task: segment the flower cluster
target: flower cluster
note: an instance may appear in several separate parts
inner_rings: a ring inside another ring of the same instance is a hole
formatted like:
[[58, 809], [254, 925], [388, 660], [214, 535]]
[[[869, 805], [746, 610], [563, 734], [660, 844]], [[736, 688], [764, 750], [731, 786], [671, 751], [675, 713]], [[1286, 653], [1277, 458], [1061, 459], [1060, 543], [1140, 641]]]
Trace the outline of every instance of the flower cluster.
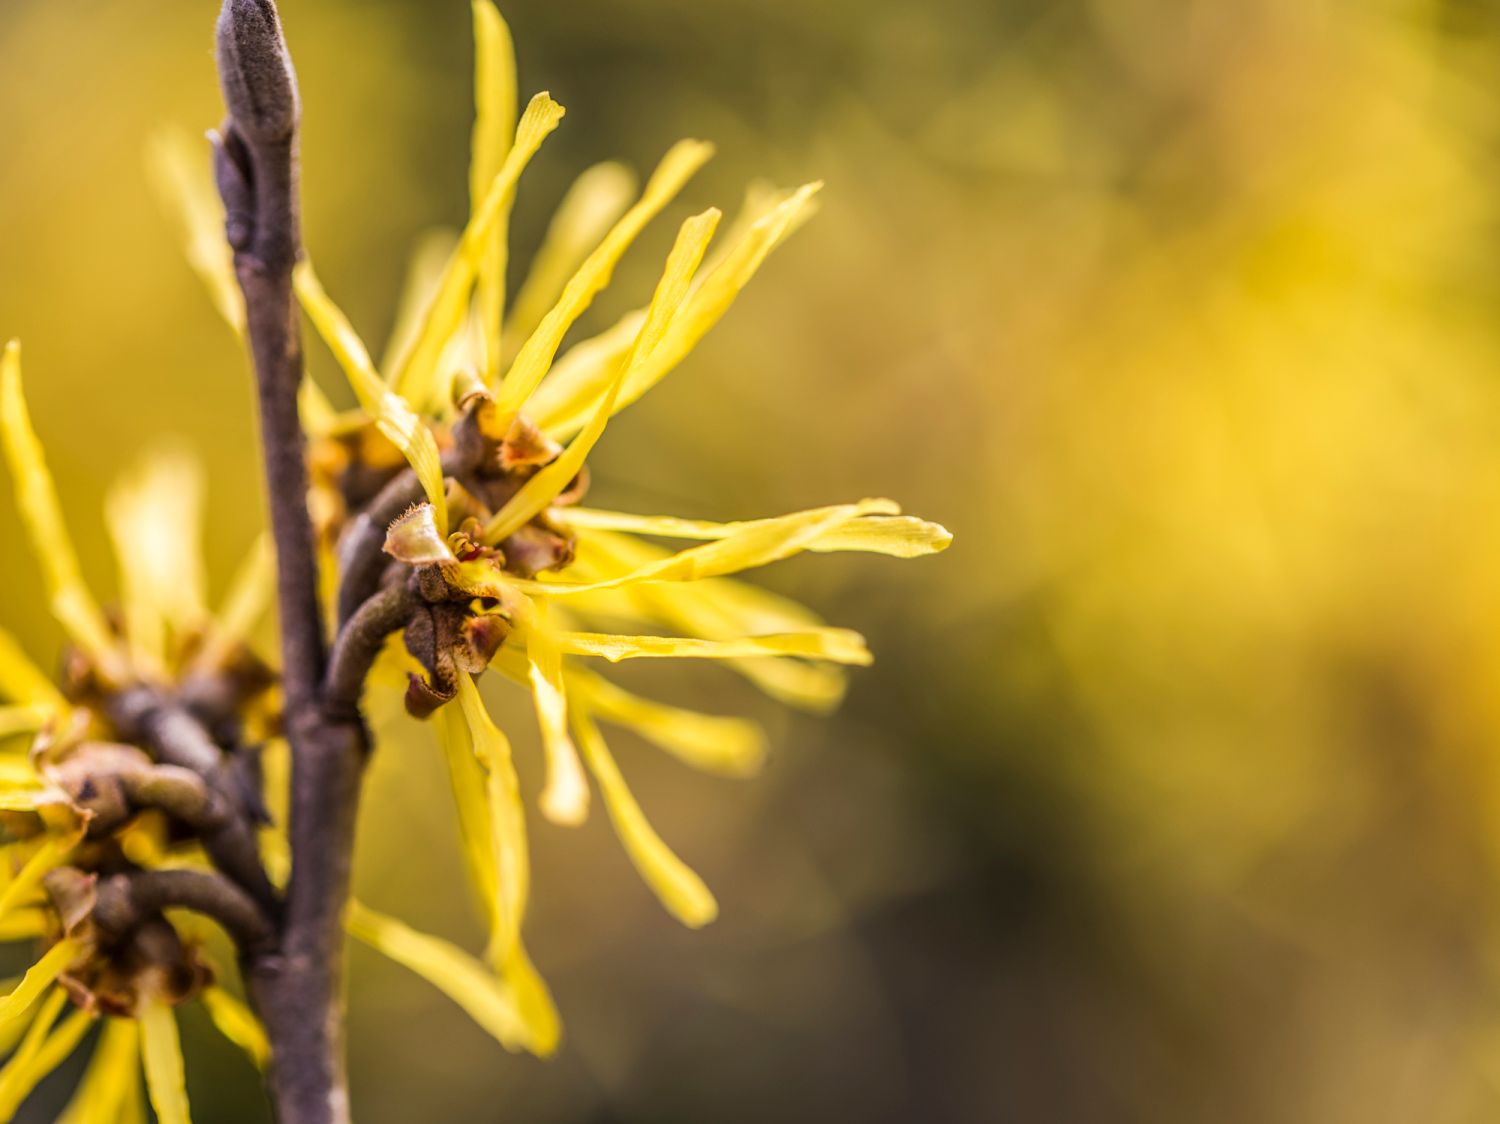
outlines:
[[[818, 186], [750, 192], [740, 218], [719, 238], [720, 211], [711, 208], [683, 222], [649, 300], [600, 334], [563, 345], [633, 242], [712, 154], [709, 144], [685, 140], [669, 151], [637, 195], [632, 174], [612, 162], [587, 170], [566, 196], [515, 300], [505, 299], [507, 224], [520, 175], [565, 111], [544, 93], [519, 112], [509, 32], [490, 0], [473, 0], [478, 66], [469, 223], [456, 241], [418, 253], [394, 341], [379, 366], [304, 260], [294, 282], [307, 317], [346, 374], [358, 406], [338, 411], [309, 380], [301, 402], [328, 615], [337, 635], [389, 636], [374, 667], [334, 656], [330, 678], [356, 704], [362, 688], [401, 691], [410, 714], [434, 720], [450, 773], [467, 872], [490, 937], [481, 956], [352, 902], [347, 930], [433, 982], [508, 1048], [550, 1053], [561, 1023], [522, 940], [529, 888], [527, 821], [509, 742], [490, 716], [475, 679], [491, 671], [532, 696], [547, 760], [540, 812], [557, 825], [583, 822], [595, 787], [633, 864], [672, 916], [695, 928], [717, 916], [714, 895], [653, 830], [610, 753], [602, 728], [623, 727], [697, 768], [743, 777], [760, 766], [766, 738], [753, 721], [686, 710], [631, 693], [590, 665], [638, 659], [716, 659], [787, 704], [825, 711], [842, 698], [845, 666], [871, 661], [862, 637], [732, 575], [804, 552], [863, 551], [908, 558], [945, 549], [949, 534], [878, 499], [741, 522], [710, 522], [586, 508], [587, 460], [613, 417], [672, 371], [726, 312], [769, 254], [811, 214]], [[75, 1046], [93, 1017], [111, 1018], [70, 1119], [128, 1119], [139, 1112], [138, 1053], [156, 1111], [165, 1121], [187, 1119], [171, 1005], [200, 996], [225, 1032], [263, 1061], [266, 1045], [253, 1015], [218, 984], [207, 914], [244, 950], [276, 912], [286, 868], [284, 748], [275, 678], [243, 642], [269, 598], [270, 552], [258, 548], [217, 615], [207, 612], [195, 533], [200, 490], [192, 467], [163, 456], [115, 490], [108, 512], [121, 563], [121, 612], [108, 618], [84, 586], [20, 392], [19, 351], [10, 348], [0, 383], [0, 422], [28, 529], [48, 580], [51, 606], [75, 647], [59, 689], [0, 637], [0, 733], [18, 739], [1, 767], [0, 937], [35, 941], [42, 955], [0, 1005], [0, 1045], [20, 1042], [0, 1078], [0, 1110], [11, 1107]], [[229, 325], [243, 334], [247, 320], [213, 185], [190, 146], [171, 134], [157, 144], [154, 164], [183, 221], [189, 255]]]
[[187, 1119], [181, 1059], [172, 1007], [198, 997], [221, 1029], [263, 1064], [267, 1047], [259, 1025], [239, 999], [216, 981], [232, 977], [234, 950], [203, 921], [213, 915], [241, 947], [270, 938], [261, 910], [271, 905], [286, 863], [272, 841], [257, 841], [254, 826], [267, 818], [259, 793], [267, 745], [276, 743], [277, 701], [272, 672], [251, 653], [244, 638], [268, 604], [273, 569], [265, 545], [255, 548], [217, 613], [208, 610], [198, 538], [203, 488], [194, 461], [161, 452], [111, 489], [106, 514], [120, 566], [120, 612], [109, 618], [83, 582], [58, 498], [22, 394], [19, 345], [11, 343], [0, 360], [0, 431], [24, 522], [44, 574], [50, 606], [73, 644], [59, 684], [41, 672], [7, 634], [0, 637], [0, 838], [0, 938], [33, 943], [41, 955], [0, 1002], [0, 1046], [13, 1053], [0, 1073], [0, 1118], [9, 1119], [32, 1088], [76, 1048], [95, 1020], [107, 1020], [86, 1075], [62, 1120], [87, 1121], [142, 1119], [141, 1061], [160, 1118]]

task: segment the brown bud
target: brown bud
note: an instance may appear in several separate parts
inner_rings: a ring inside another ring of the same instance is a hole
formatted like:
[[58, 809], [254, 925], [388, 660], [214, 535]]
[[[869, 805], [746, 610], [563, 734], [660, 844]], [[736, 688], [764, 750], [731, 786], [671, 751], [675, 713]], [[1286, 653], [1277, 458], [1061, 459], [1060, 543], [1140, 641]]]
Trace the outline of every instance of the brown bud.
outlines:
[[524, 578], [531, 578], [540, 573], [567, 566], [574, 558], [574, 545], [571, 539], [532, 522], [520, 528], [504, 541], [502, 545], [508, 571]]
[[274, 143], [290, 140], [296, 130], [300, 109], [295, 74], [285, 45], [274, 0], [225, 0], [217, 26], [218, 65], [225, 101], [234, 125], [249, 140], [256, 143]]
[[108, 742], [86, 742], [79, 745], [59, 761], [43, 766], [45, 774], [67, 794], [77, 815], [86, 823], [90, 838], [100, 838], [114, 831], [132, 815], [131, 805], [121, 779], [122, 773], [143, 770], [151, 766], [150, 758], [136, 747]]
[[508, 470], [520, 467], [541, 466], [551, 463], [562, 452], [562, 446], [549, 438], [536, 426], [523, 416], [517, 416], [506, 434], [500, 450], [500, 463], [502, 468]]
[[451, 687], [444, 690], [429, 682], [420, 675], [410, 674], [408, 687], [405, 697], [405, 707], [411, 716], [420, 720], [428, 717], [456, 696], [456, 689]]
[[463, 647], [455, 652], [455, 661], [463, 671], [478, 675], [485, 670], [511, 631], [510, 622], [501, 616], [491, 614], [466, 618], [462, 626]]
[[415, 612], [403, 633], [404, 645], [413, 658], [430, 674], [436, 672], [437, 662], [437, 631], [432, 610]]
[[70, 936], [75, 935], [92, 913], [96, 900], [97, 875], [64, 865], [49, 872], [43, 877], [43, 885], [61, 921], [64, 933]]

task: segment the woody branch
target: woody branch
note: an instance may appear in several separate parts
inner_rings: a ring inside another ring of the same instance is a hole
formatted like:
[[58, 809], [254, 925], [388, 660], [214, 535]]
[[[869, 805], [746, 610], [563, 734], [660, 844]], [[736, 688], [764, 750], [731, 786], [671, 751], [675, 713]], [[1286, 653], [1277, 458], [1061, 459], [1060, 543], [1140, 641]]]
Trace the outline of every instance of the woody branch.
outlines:
[[258, 391], [262, 451], [276, 553], [287, 734], [292, 756], [290, 839], [292, 866], [282, 919], [272, 942], [244, 957], [247, 990], [266, 1027], [272, 1050], [270, 1091], [281, 1124], [341, 1124], [349, 1119], [344, 1062], [340, 984], [343, 944], [342, 916], [348, 896], [357, 805], [369, 739], [357, 707], [360, 683], [381, 637], [403, 625], [400, 597], [349, 614], [347, 627], [331, 649], [323, 633], [313, 532], [306, 504], [308, 479], [297, 397], [304, 371], [292, 272], [301, 254], [297, 157], [300, 109], [296, 81], [273, 0], [226, 0], [218, 24], [218, 61], [228, 117], [215, 144], [215, 174], [226, 209], [226, 232], [246, 305], [248, 336]]

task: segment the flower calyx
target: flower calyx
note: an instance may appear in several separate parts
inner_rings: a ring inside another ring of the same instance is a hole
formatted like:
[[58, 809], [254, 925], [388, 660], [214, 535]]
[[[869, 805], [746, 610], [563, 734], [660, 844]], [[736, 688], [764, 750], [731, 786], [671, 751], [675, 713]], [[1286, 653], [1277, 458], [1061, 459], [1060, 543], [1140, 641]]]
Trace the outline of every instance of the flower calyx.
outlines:
[[483, 672], [508, 636], [514, 619], [525, 601], [506, 581], [504, 554], [477, 541], [478, 522], [471, 518], [446, 538], [439, 534], [430, 504], [413, 507], [391, 525], [384, 548], [388, 554], [412, 568], [410, 579], [421, 601], [402, 635], [407, 650], [426, 674], [411, 674], [405, 704], [411, 715], [424, 719], [456, 696], [458, 674]]

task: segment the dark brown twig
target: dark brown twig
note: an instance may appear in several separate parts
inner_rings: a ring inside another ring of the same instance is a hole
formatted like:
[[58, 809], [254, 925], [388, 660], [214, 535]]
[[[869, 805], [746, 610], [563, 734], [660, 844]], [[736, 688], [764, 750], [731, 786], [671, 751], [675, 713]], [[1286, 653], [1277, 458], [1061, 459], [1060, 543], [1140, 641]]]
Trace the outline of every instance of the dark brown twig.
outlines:
[[120, 772], [117, 776], [124, 796], [132, 809], [157, 809], [202, 834], [211, 834], [221, 830], [234, 816], [222, 799], [195, 773], [175, 766], [158, 765]]
[[202, 779], [213, 799], [214, 823], [190, 824], [201, 829], [203, 845], [212, 862], [254, 898], [269, 916], [279, 916], [282, 904], [261, 863], [253, 822], [256, 804], [246, 797], [226, 757], [198, 720], [179, 705], [149, 687], [138, 687], [112, 697], [109, 717], [127, 738], [144, 746], [164, 765], [182, 769]]
[[208, 872], [183, 869], [162, 869], [116, 874], [99, 881], [93, 917], [102, 934], [109, 940], [122, 940], [148, 919], [169, 908], [183, 908], [206, 915], [225, 928], [245, 956], [256, 956], [272, 947], [277, 933], [254, 900], [226, 877]]
[[311, 703], [323, 675], [324, 641], [318, 605], [313, 531], [305, 505], [308, 483], [304, 440], [297, 403], [303, 368], [299, 313], [294, 299], [292, 273], [300, 253], [297, 133], [300, 111], [295, 78], [272, 0], [226, 0], [218, 24], [218, 63], [229, 117], [215, 150], [215, 175], [227, 209], [227, 235], [246, 302], [247, 330], [257, 376], [262, 444], [278, 570], [278, 596], [288, 708], [294, 711]]
[[246, 958], [247, 986], [272, 1044], [270, 1087], [277, 1117], [284, 1124], [342, 1124], [349, 1119], [340, 1002], [344, 906], [347, 902], [358, 796], [369, 739], [358, 717], [325, 708], [321, 697], [327, 654], [318, 604], [313, 530], [306, 506], [308, 475], [297, 401], [303, 365], [292, 272], [301, 249], [297, 179], [298, 95], [273, 0], [226, 0], [218, 23], [218, 62], [229, 117], [215, 153], [217, 180], [227, 211], [227, 233], [246, 304], [248, 336], [256, 373], [272, 532], [276, 547], [287, 734], [293, 758], [290, 840], [293, 860], [279, 945], [272, 953]]
[[223, 772], [224, 755], [221, 749], [195, 719], [183, 709], [176, 706], [160, 692], [148, 686], [137, 686], [114, 694], [108, 699], [109, 718], [127, 739], [145, 745], [161, 763], [188, 769], [207, 779]]
[[364, 683], [387, 638], [394, 632], [404, 628], [420, 603], [420, 598], [404, 581], [378, 591], [364, 603], [340, 630], [332, 655], [324, 691], [324, 706], [330, 712], [357, 716]]

